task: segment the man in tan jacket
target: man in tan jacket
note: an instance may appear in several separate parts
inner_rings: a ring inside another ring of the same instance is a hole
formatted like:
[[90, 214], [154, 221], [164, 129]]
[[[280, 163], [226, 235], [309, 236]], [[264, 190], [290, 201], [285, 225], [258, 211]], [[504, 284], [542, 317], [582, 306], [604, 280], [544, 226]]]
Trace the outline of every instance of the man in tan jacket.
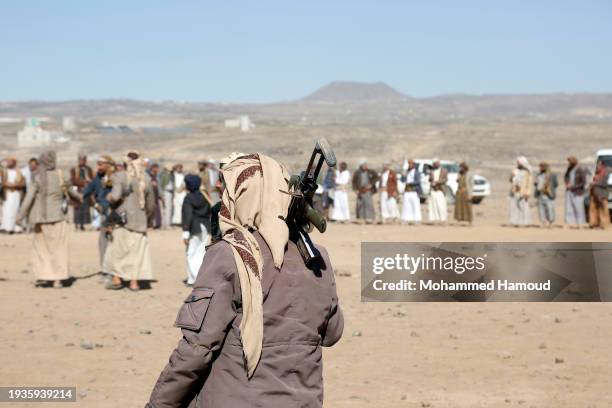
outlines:
[[54, 287], [62, 287], [62, 281], [69, 279], [68, 252], [68, 236], [69, 232], [65, 218], [64, 201], [69, 197], [77, 201], [82, 201], [82, 197], [71, 189], [61, 170], [56, 169], [56, 155], [54, 151], [47, 151], [40, 155], [38, 168], [19, 211], [18, 222], [28, 219], [34, 228], [31, 266], [37, 279], [37, 286], [47, 286], [47, 282], [52, 282]]
[[137, 153], [130, 152], [127, 157], [127, 167], [125, 171], [116, 172], [112, 176], [112, 190], [107, 196], [113, 210], [110, 216], [113, 220], [114, 225], [111, 244], [105, 253], [102, 268], [103, 272], [112, 275], [112, 281], [106, 285], [107, 289], [123, 289], [123, 281], [129, 281], [129, 289], [133, 291], [139, 291], [139, 281], [149, 281], [153, 279], [152, 265], [147, 232], [148, 217], [153, 213], [155, 206], [155, 200], [150, 177], [146, 171], [145, 163]]

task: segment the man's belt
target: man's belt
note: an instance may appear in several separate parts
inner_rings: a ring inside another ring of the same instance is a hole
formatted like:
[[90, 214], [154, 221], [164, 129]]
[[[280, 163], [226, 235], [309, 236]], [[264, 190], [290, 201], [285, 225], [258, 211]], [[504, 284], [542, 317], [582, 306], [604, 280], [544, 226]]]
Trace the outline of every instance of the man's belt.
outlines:
[[8, 191], [15, 192], [13, 191], [18, 191], [23, 189], [23, 187], [7, 187], [9, 186], [5, 187], [5, 190]]

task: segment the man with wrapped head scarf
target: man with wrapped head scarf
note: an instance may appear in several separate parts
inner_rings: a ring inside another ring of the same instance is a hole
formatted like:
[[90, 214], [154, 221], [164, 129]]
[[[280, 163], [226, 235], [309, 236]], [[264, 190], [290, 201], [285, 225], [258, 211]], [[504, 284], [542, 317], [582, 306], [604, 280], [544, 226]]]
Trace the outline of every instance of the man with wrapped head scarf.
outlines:
[[379, 186], [380, 194], [380, 209], [381, 221], [384, 225], [388, 221], [396, 222], [400, 216], [399, 210], [397, 202], [398, 194], [397, 174], [390, 166], [390, 162], [384, 162], [380, 176]]
[[473, 184], [473, 180], [469, 172], [469, 166], [464, 162], [459, 163], [459, 173], [457, 181], [457, 190], [455, 196], [455, 203], [454, 216], [455, 220], [461, 223], [464, 222], [471, 225], [473, 221], [472, 200]]
[[596, 169], [590, 188], [589, 217], [589, 224], [591, 228], [596, 228], [605, 229], [609, 227], [610, 223], [610, 216], [608, 206], [608, 181], [610, 177], [610, 170], [602, 160], [599, 160], [596, 165]]
[[538, 214], [542, 227], [551, 228], [555, 220], [555, 208], [556, 190], [558, 186], [558, 182], [556, 174], [551, 171], [550, 165], [546, 162], [541, 162], [539, 165], [539, 171], [534, 178], [534, 195], [536, 199], [538, 208]]
[[112, 189], [111, 179], [115, 166], [113, 159], [107, 155], [102, 155], [97, 162], [97, 170], [94, 179], [82, 190], [84, 201], [93, 198], [94, 202], [94, 207], [100, 215], [101, 221], [101, 225], [98, 242], [98, 246], [100, 263], [101, 269], [106, 250], [110, 244], [106, 221], [109, 215], [110, 208], [110, 204], [107, 198]]
[[443, 224], [447, 222], [448, 212], [446, 194], [448, 189], [447, 185], [448, 177], [448, 170], [442, 166], [440, 161], [438, 158], [434, 158], [432, 162], [432, 167], [429, 174], [430, 188], [430, 195], [428, 199], [428, 209], [429, 221], [435, 224]]
[[186, 299], [178, 314], [175, 325], [181, 329], [183, 336], [155, 385], [147, 407], [161, 408], [189, 406], [199, 408], [239, 408], [257, 406], [276, 408], [296, 406], [318, 408], [323, 404], [322, 353], [321, 347], [334, 345], [342, 335], [343, 319], [338, 303], [333, 273], [326, 250], [319, 247], [323, 260], [314, 271], [306, 267], [295, 244], [288, 240], [289, 231], [283, 218], [287, 216], [289, 202], [287, 173], [279, 163], [261, 153], [238, 157], [224, 165], [220, 175], [224, 183], [220, 221], [223, 236], [222, 240], [208, 248], [192, 292]]
[[528, 159], [524, 156], [518, 156], [516, 163], [516, 167], [511, 178], [510, 213], [510, 225], [518, 227], [521, 226], [527, 226], [531, 224], [531, 217], [529, 203], [533, 188], [533, 181], [532, 170], [529, 164]]
[[[78, 192], [82, 194], [84, 189], [93, 179], [93, 171], [91, 167], [87, 165], [87, 156], [79, 153], [77, 166], [73, 167], [70, 171], [71, 182], [73, 187], [77, 189]], [[88, 199], [80, 203], [74, 203], [74, 220], [75, 228], [82, 230], [84, 230], [84, 226], [91, 223], [91, 217], [90, 200]]]
[[338, 168], [335, 172], [334, 185], [335, 183], [334, 200], [331, 218], [332, 220], [344, 223], [350, 220], [350, 213], [348, 197], [348, 192], [351, 181], [351, 175], [346, 162], [340, 162]]
[[579, 164], [578, 159], [574, 156], [567, 157], [568, 165], [564, 178], [566, 187], [565, 202], [565, 223], [571, 227], [579, 227], [586, 224], [586, 215], [585, 198], [587, 190], [587, 172], [585, 168]]
[[209, 239], [211, 227], [211, 205], [200, 189], [202, 181], [199, 175], [189, 174], [185, 178], [185, 183], [188, 193], [183, 201], [182, 210], [182, 218], [183, 240], [187, 248], [186, 254], [187, 258], [187, 278], [186, 282], [187, 286], [192, 286], [196, 279], [204, 257]]
[[368, 168], [367, 159], [363, 158], [359, 162], [359, 166], [353, 175], [352, 182], [352, 187], [357, 196], [356, 209], [356, 217], [359, 222], [373, 223], [375, 217], [375, 213], [373, 201], [373, 194], [376, 193], [376, 184], [379, 179], [378, 174], [373, 170]]
[[50, 282], [56, 287], [62, 287], [62, 281], [69, 279], [68, 254], [68, 236], [69, 232], [63, 209], [64, 199], [68, 196], [76, 201], [82, 201], [82, 197], [71, 189], [61, 170], [56, 169], [56, 155], [54, 151], [48, 151], [41, 154], [34, 178], [19, 211], [18, 220], [23, 221], [29, 217], [29, 221], [34, 227], [31, 265], [37, 280], [37, 286], [46, 286]]
[[139, 288], [138, 281], [149, 281], [153, 280], [152, 264], [147, 233], [147, 223], [149, 216], [154, 212], [155, 202], [150, 177], [146, 171], [146, 165], [138, 153], [130, 152], [126, 158], [127, 168], [123, 171], [116, 172], [111, 176], [112, 188], [108, 196], [111, 207], [115, 211], [108, 217], [117, 219], [112, 232], [112, 243], [105, 252], [102, 269], [104, 273], [112, 274], [112, 281], [107, 284], [107, 289], [121, 289], [124, 281], [129, 281], [129, 289], [136, 292]]
[[184, 180], [185, 175], [183, 171], [183, 165], [179, 163], [174, 166], [172, 170], [173, 199], [172, 205], [173, 207], [171, 222], [172, 225], [181, 225], [181, 212], [183, 201], [187, 193], [186, 190]]
[[421, 185], [421, 173], [418, 169], [414, 159], [405, 159], [403, 165], [403, 172], [400, 181], [403, 192], [403, 201], [401, 219], [403, 223], [414, 224], [420, 224], [422, 220], [420, 197], [422, 192]]

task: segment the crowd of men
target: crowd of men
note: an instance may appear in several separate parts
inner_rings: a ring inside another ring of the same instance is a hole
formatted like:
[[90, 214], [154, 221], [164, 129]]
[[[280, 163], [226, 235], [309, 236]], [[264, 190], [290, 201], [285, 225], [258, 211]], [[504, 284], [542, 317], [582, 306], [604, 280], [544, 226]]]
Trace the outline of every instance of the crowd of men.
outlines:
[[[456, 189], [453, 199], [448, 184], [448, 170], [441, 166], [439, 159], [433, 159], [433, 166], [425, 173], [420, 171], [414, 160], [406, 159], [400, 169], [392, 170], [389, 163], [384, 163], [380, 171], [369, 169], [367, 160], [362, 159], [352, 176], [345, 162], [340, 163], [338, 169], [329, 168], [320, 188], [320, 206], [331, 221], [346, 222], [351, 220], [348, 190], [355, 192], [355, 218], [357, 222], [374, 223], [400, 222], [410, 224], [418, 224], [425, 220], [421, 212], [422, 180], [427, 176], [431, 190], [426, 198], [428, 220], [430, 224], [445, 225], [448, 220], [448, 203], [454, 203], [454, 220], [463, 225], [471, 225], [473, 221], [472, 198], [473, 180], [469, 172], [469, 166], [464, 162], [460, 163]], [[578, 162], [577, 157], [571, 156], [563, 180], [565, 184], [565, 225], [572, 227], [588, 226], [592, 228], [605, 229], [610, 225], [610, 216], [608, 208], [608, 184], [610, 169], [602, 162], [598, 162], [594, 174]], [[532, 226], [531, 203], [534, 199], [541, 226], [551, 227], [555, 224], [558, 181], [557, 175], [552, 172], [549, 164], [545, 162], [540, 163], [538, 172], [533, 170], [525, 156], [519, 156], [510, 178], [509, 209], [509, 226]], [[379, 215], [377, 220], [374, 197], [378, 193]]]
[[[565, 199], [564, 218], [565, 225], [576, 228], [587, 226], [596, 229], [604, 229], [610, 226], [610, 212], [608, 206], [608, 181], [610, 177], [610, 170], [601, 160], [597, 164], [593, 175], [586, 167], [580, 164], [574, 155], [567, 158], [568, 165], [563, 178], [565, 189]], [[551, 227], [555, 224], [556, 204], [558, 197], [559, 178], [551, 169], [547, 162], [540, 162], [538, 170], [533, 170], [525, 156], [517, 158], [516, 166], [510, 178], [510, 200], [509, 223], [514, 226], [526, 226], [531, 225], [531, 212], [529, 203], [532, 197], [535, 199], [539, 218], [541, 225], [545, 227]]]
[[0, 231], [7, 234], [33, 232], [33, 245], [32, 266], [37, 277], [37, 287], [62, 287], [69, 277], [68, 264], [68, 213], [71, 208], [74, 230], [79, 231], [89, 228], [99, 230], [98, 245], [101, 271], [106, 277], [106, 289], [120, 289], [126, 287], [133, 291], [139, 290], [141, 283], [154, 279], [147, 234], [147, 229], [161, 229], [177, 226], [183, 229], [182, 239], [186, 247], [186, 285], [193, 285], [212, 232], [211, 219], [213, 209], [220, 200], [221, 188], [217, 163], [213, 161], [198, 162], [198, 170], [192, 174], [185, 174], [181, 163], [169, 168], [150, 161], [133, 151], [117, 161], [107, 155], [100, 156], [95, 170], [90, 167], [86, 155], [79, 155], [76, 165], [70, 169], [68, 178], [56, 166], [56, 155], [54, 151], [46, 151], [37, 158], [30, 159], [27, 165], [20, 168], [16, 159], [11, 157], [2, 162], [0, 168], [0, 201], [2, 205]]
[[[367, 160], [362, 158], [352, 176], [345, 162], [339, 164], [338, 169], [328, 168], [320, 189], [320, 206], [332, 222], [347, 222], [351, 220], [348, 192], [352, 190], [355, 194], [355, 221], [361, 223], [391, 223], [398, 222], [415, 225], [422, 223], [424, 219], [421, 208], [422, 188], [422, 179], [428, 176], [430, 189], [427, 199], [428, 221], [432, 224], [446, 224], [448, 220], [448, 212], [449, 192], [447, 184], [448, 178], [448, 170], [442, 166], [439, 159], [434, 159], [431, 169], [425, 174], [419, 170], [414, 160], [408, 158], [404, 161], [400, 170], [393, 170], [389, 163], [384, 163], [380, 172], [369, 168]], [[454, 199], [454, 219], [461, 224], [471, 225], [473, 221], [472, 200], [472, 179], [469, 173], [469, 166], [463, 162], [459, 164], [458, 184]], [[379, 209], [377, 218], [374, 198], [378, 194]]]
[[[213, 211], [219, 211], [222, 192], [219, 168], [238, 153], [229, 156], [218, 163], [212, 160], [200, 160], [194, 173], [186, 174], [182, 163], [167, 167], [151, 161], [132, 151], [117, 161], [107, 155], [100, 156], [95, 170], [90, 167], [86, 155], [80, 155], [66, 178], [56, 166], [55, 152], [47, 151], [20, 168], [15, 158], [4, 159], [0, 168], [1, 201], [2, 205], [0, 231], [10, 234], [25, 232], [34, 232], [32, 264], [41, 285], [60, 287], [68, 277], [68, 233], [67, 214], [71, 207], [74, 230], [79, 231], [90, 227], [100, 231], [98, 242], [101, 272], [106, 275], [106, 288], [140, 290], [139, 282], [154, 280], [147, 235], [147, 229], [165, 229], [177, 226], [183, 229], [182, 239], [186, 247], [186, 284], [191, 285], [195, 280], [211, 236], [219, 235], [212, 222]], [[346, 162], [341, 162], [337, 168], [328, 168], [322, 179], [313, 204], [331, 221], [342, 223], [352, 221], [350, 201], [355, 196], [355, 223], [392, 223], [421, 224], [424, 220], [421, 209], [423, 178], [428, 177], [430, 191], [426, 199], [427, 222], [443, 226], [448, 220], [449, 202], [454, 203], [454, 220], [463, 225], [471, 225], [473, 221], [472, 200], [472, 180], [467, 163], [460, 163], [454, 200], [449, 200], [448, 172], [436, 158], [426, 173], [421, 172], [413, 159], [404, 160], [400, 169], [395, 170], [386, 162], [379, 172], [371, 169], [363, 158], [352, 175]], [[565, 224], [574, 227], [588, 225], [593, 228], [607, 228], [610, 224], [608, 205], [608, 179], [611, 171], [601, 161], [593, 174], [573, 156], [568, 158], [568, 166], [563, 179], [565, 186]], [[509, 226], [531, 226], [531, 203], [533, 198], [541, 224], [550, 228], [555, 222], [556, 204], [559, 179], [546, 162], [540, 163], [537, 171], [533, 170], [526, 157], [520, 156], [510, 178], [509, 207]]]

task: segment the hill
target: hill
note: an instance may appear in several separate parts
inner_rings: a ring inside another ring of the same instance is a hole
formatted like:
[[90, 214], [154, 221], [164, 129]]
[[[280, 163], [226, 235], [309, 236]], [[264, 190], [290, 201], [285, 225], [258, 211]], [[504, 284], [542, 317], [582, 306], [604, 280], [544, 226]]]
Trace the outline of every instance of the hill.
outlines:
[[326, 103], [330, 104], [339, 103], [361, 103], [402, 102], [410, 99], [409, 97], [401, 93], [383, 82], [366, 83], [364, 82], [338, 81], [334, 81], [320, 88], [311, 94], [301, 99], [301, 102], [314, 103]]

